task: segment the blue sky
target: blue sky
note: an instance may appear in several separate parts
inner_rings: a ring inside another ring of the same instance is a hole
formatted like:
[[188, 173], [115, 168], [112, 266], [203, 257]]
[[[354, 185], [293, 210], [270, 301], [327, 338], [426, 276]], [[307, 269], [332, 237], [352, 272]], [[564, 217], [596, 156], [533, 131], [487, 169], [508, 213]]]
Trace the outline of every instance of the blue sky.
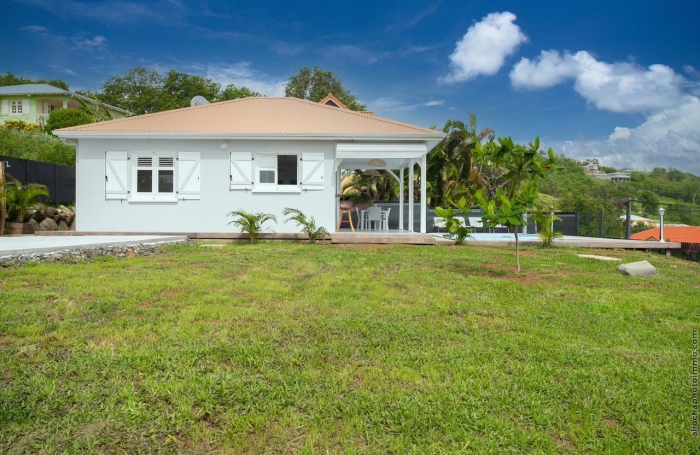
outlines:
[[700, 174], [700, 31], [700, 2], [671, 0], [663, 2], [642, 0], [502, 2], [496, 1], [313, 1], [95, 0], [4, 0], [0, 5], [0, 16], [8, 19], [0, 30], [0, 70], [28, 77], [62, 77], [75, 89], [99, 89], [106, 78], [138, 65], [164, 71], [171, 69], [206, 76], [224, 85], [234, 82], [271, 96], [281, 96], [286, 79], [306, 65], [333, 71], [376, 115], [423, 126], [442, 125], [450, 118], [466, 120], [469, 112], [476, 113], [480, 127], [492, 127], [497, 133], [524, 143], [539, 135], [545, 145], [574, 158], [598, 158], [602, 163], [622, 168], [650, 169], [662, 165]]

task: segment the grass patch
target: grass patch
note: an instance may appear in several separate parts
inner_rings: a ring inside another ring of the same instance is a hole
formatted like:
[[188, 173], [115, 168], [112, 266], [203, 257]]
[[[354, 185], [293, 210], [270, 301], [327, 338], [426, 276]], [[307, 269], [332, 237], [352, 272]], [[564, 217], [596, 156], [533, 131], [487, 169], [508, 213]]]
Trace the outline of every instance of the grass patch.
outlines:
[[0, 453], [137, 453], [141, 452], [226, 453], [694, 453], [699, 441], [690, 434], [691, 333], [700, 328], [698, 264], [640, 252], [613, 252], [626, 261], [647, 259], [659, 269], [659, 276], [649, 280], [628, 278], [616, 273], [616, 264], [577, 257], [581, 250], [525, 248], [521, 260], [525, 273], [515, 278], [513, 250], [507, 248], [386, 246], [373, 248], [267, 243], [255, 246], [233, 244], [217, 249], [174, 245], [161, 255], [78, 264], [44, 264], [0, 270]]

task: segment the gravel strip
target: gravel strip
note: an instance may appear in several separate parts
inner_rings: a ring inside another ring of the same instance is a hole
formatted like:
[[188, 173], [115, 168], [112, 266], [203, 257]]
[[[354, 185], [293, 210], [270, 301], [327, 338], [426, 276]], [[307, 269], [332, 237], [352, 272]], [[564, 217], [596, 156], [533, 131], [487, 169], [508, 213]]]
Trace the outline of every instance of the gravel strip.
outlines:
[[160, 252], [162, 248], [165, 244], [133, 244], [131, 245], [105, 246], [88, 248], [70, 249], [49, 253], [39, 253], [20, 255], [15, 255], [0, 257], [0, 267], [9, 267], [22, 265], [28, 263], [37, 263], [48, 262], [71, 263], [92, 262], [93, 258], [108, 256], [113, 256], [117, 258], [132, 258], [136, 256], [149, 256]]

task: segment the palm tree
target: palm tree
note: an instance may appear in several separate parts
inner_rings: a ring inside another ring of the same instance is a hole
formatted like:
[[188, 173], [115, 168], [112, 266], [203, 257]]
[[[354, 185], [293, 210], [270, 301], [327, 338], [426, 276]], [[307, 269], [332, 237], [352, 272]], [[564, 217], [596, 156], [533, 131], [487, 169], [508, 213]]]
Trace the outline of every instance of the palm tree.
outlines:
[[322, 226], [317, 226], [314, 217], [308, 218], [299, 210], [287, 207], [284, 210], [283, 214], [290, 217], [284, 221], [286, 223], [290, 221], [295, 221], [297, 225], [302, 227], [302, 231], [308, 235], [310, 243], [315, 244], [319, 237], [323, 239], [330, 233]]
[[22, 185], [17, 179], [11, 178], [11, 183], [5, 187], [6, 193], [5, 198], [9, 207], [9, 211], [15, 213], [16, 222], [23, 223], [27, 217], [29, 210], [33, 208], [40, 203], [42, 197], [49, 197], [47, 186], [33, 183], [26, 185]]
[[483, 166], [475, 167], [472, 153], [477, 143], [481, 143], [485, 140], [494, 141], [494, 129], [486, 128], [480, 131], [477, 127], [477, 121], [475, 113], [470, 113], [468, 123], [458, 120], [448, 120], [442, 130], [447, 134], [441, 145], [442, 153], [437, 155], [433, 163], [433, 167], [437, 167], [438, 163], [442, 162], [438, 169], [440, 186], [443, 202], [450, 199], [454, 200], [464, 196], [471, 196], [475, 191], [483, 186], [484, 182], [482, 178]]
[[233, 224], [239, 227], [242, 231], [249, 234], [251, 244], [256, 244], [259, 234], [262, 232], [264, 223], [270, 220], [276, 222], [276, 217], [273, 215], [260, 212], [256, 213], [250, 213], [240, 209], [229, 212], [228, 216], [235, 216], [237, 218], [227, 224]]

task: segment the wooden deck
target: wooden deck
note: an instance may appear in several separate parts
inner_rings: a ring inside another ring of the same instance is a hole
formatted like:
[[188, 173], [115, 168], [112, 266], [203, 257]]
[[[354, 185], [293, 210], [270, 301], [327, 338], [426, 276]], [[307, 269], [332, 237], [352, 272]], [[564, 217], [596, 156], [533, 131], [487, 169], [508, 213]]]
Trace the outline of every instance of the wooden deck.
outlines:
[[[358, 231], [354, 233], [344, 229], [339, 232], [330, 233], [330, 243], [335, 244], [404, 244], [425, 245], [450, 244], [455, 242], [430, 233], [424, 234], [402, 231]], [[596, 238], [567, 236], [562, 239], [554, 239], [553, 246], [605, 249], [621, 249], [664, 250], [681, 249], [681, 242], [665, 242]], [[247, 234], [237, 233], [183, 233], [166, 233], [170, 235], [187, 235], [189, 239], [199, 239], [243, 242], [248, 240]], [[165, 233], [142, 232], [85, 232], [63, 231], [41, 231], [34, 234], [44, 236], [75, 236], [98, 235], [166, 235]], [[259, 240], [286, 241], [305, 241], [309, 238], [305, 234], [297, 233], [263, 233], [259, 235]], [[477, 234], [475, 240], [467, 239], [467, 245], [499, 246], [515, 246], [515, 241], [507, 239], [480, 239]], [[536, 239], [520, 239], [521, 246], [540, 246], [541, 242]]]

